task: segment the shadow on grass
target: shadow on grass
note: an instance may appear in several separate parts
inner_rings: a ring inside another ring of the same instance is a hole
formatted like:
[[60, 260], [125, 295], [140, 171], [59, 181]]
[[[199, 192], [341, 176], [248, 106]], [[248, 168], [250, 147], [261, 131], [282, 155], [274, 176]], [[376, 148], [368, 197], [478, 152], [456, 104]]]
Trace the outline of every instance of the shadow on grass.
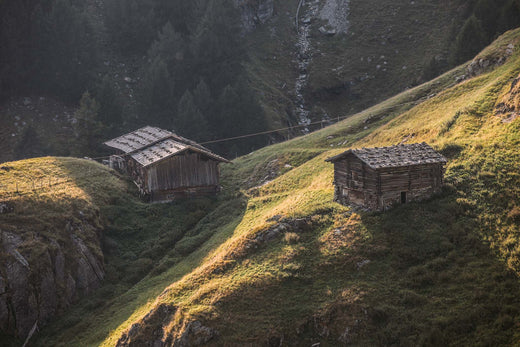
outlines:
[[[447, 193], [427, 201], [400, 206], [385, 213], [362, 213], [358, 228], [340, 231], [334, 223], [337, 215], [302, 236], [292, 249], [296, 254], [288, 264], [282, 265], [261, 285], [244, 285], [223, 297], [219, 302], [210, 325], [218, 328], [222, 336], [216, 343], [241, 343], [264, 344], [274, 343], [335, 345], [347, 342], [362, 345], [510, 345], [515, 341], [516, 327], [520, 321], [520, 283], [516, 277], [482, 239], [476, 211], [458, 200], [454, 193]], [[341, 252], [332, 255], [323, 253], [323, 235], [331, 233], [332, 237], [341, 233], [364, 234]], [[259, 251], [265, 253], [264, 261], [288, 252], [282, 240]]]
[[[83, 299], [63, 316], [43, 331], [38, 338], [37, 345], [99, 345], [115, 330], [150, 301], [155, 299], [166, 287], [197, 267], [208, 253], [230, 237], [232, 233], [224, 233], [217, 227], [231, 224], [238, 225], [245, 211], [246, 205], [244, 196], [232, 195], [178, 201], [164, 204], [144, 204], [135, 197], [132, 186], [115, 189], [110, 193], [106, 188], [101, 193], [97, 182], [91, 172], [90, 177], [73, 165], [70, 169], [70, 175], [91, 198], [98, 203], [102, 228], [100, 238], [105, 261], [106, 274], [103, 286], [94, 294]], [[116, 176], [115, 184], [120, 184], [120, 179]]]
[[363, 223], [373, 236], [373, 244], [380, 244], [384, 247], [366, 246], [365, 253], [372, 263], [366, 271], [371, 290], [364, 300], [369, 308], [367, 318], [370, 323], [370, 340], [380, 345], [510, 345], [514, 340], [515, 333], [514, 325], [520, 321], [520, 283], [515, 275], [490, 247], [489, 243], [484, 240], [477, 210], [456, 197], [455, 193], [447, 194], [424, 202], [401, 206], [382, 214], [368, 214], [363, 216]]

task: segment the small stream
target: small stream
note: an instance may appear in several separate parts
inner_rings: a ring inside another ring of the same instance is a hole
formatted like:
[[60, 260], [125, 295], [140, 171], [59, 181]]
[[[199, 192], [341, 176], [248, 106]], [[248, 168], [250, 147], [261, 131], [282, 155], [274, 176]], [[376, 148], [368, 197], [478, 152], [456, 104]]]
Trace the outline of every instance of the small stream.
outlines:
[[[298, 119], [299, 125], [307, 125], [311, 123], [311, 119], [309, 117], [310, 111], [303, 94], [308, 82], [308, 67], [312, 60], [312, 47], [310, 38], [312, 22], [318, 17], [320, 0], [301, 0], [296, 15], [296, 22], [298, 33], [298, 37], [296, 45], [297, 51], [297, 56], [296, 61], [299, 73], [298, 77], [295, 84], [295, 105], [296, 103], [295, 113]], [[306, 126], [304, 129], [305, 134], [310, 131]]]

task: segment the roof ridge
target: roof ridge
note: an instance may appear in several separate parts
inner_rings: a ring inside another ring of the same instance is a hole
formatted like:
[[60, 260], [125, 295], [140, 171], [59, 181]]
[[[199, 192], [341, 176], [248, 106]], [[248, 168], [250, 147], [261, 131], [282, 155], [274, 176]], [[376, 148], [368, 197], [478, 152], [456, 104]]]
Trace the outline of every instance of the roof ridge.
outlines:
[[416, 165], [438, 163], [447, 163], [446, 158], [436, 151], [429, 145], [425, 142], [420, 143], [406, 144], [400, 144], [383, 147], [369, 147], [354, 149], [350, 149], [336, 156], [326, 159], [329, 162], [334, 162], [346, 156], [351, 153], [367, 164], [370, 168], [377, 169], [388, 167], [396, 167], [412, 165]]

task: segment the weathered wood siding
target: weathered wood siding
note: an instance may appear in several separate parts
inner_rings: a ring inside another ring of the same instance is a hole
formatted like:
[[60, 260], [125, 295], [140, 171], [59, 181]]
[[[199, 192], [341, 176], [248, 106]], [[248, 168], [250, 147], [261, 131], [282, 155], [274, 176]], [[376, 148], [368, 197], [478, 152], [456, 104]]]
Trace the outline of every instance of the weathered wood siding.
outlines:
[[336, 187], [335, 194], [335, 200], [344, 204], [351, 204], [363, 206], [374, 206], [378, 204], [377, 193], [377, 172], [371, 168], [354, 155], [350, 155], [345, 158], [335, 163], [335, 183]]
[[344, 158], [335, 162], [334, 169], [335, 200], [341, 203], [362, 206], [374, 210], [383, 210], [393, 205], [401, 203], [404, 197], [405, 202], [417, 201], [429, 197], [440, 190], [442, 186], [444, 169], [442, 164], [438, 163], [386, 168], [375, 170], [371, 168], [354, 155], [349, 155]]
[[401, 203], [404, 195], [406, 202], [419, 201], [429, 197], [435, 193], [439, 192], [442, 187], [443, 179], [443, 168], [442, 164], [426, 164], [424, 165], [416, 165], [407, 167], [393, 168], [389, 168], [380, 170], [381, 184], [381, 188], [379, 205], [379, 209], [386, 209], [393, 205]]
[[171, 157], [145, 169], [146, 171], [146, 187], [148, 191], [174, 190], [180, 188], [194, 187], [219, 186], [219, 171], [218, 162], [207, 158], [197, 153], [187, 153], [187, 154]]

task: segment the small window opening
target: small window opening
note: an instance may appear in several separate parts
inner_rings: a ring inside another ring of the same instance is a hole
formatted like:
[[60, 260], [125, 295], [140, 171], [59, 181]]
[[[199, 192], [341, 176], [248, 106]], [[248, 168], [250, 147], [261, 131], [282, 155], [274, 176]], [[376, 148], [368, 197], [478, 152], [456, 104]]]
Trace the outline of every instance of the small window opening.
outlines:
[[407, 203], [407, 196], [406, 192], [401, 192], [401, 203], [403, 204]]

